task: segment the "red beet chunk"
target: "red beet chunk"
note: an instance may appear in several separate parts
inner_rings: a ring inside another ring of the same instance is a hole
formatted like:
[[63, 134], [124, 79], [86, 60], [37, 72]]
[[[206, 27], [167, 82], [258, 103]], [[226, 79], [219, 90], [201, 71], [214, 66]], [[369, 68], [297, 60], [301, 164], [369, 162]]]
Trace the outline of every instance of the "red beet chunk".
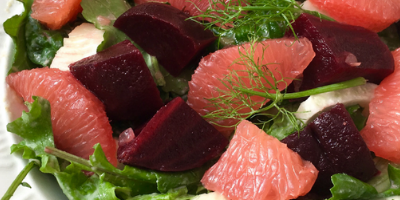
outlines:
[[370, 152], [346, 109], [343, 104], [337, 104], [329, 111], [321, 114], [300, 133], [295, 132], [281, 141], [287, 144], [289, 148], [298, 153], [303, 159], [308, 160], [313, 163], [319, 171], [319, 174], [316, 183], [314, 184], [313, 191], [320, 194], [324, 194], [329, 193], [329, 189], [333, 186], [331, 182], [331, 175], [338, 173], [345, 173], [366, 182], [373, 177], [377, 172], [372, 159]]
[[110, 119], [117, 120], [131, 120], [139, 123], [144, 121], [150, 119], [163, 104], [161, 97], [154, 81], [140, 51], [129, 41], [123, 41], [103, 51], [74, 63], [69, 66], [71, 72], [86, 88], [94, 93], [104, 104], [106, 108], [106, 112]]
[[189, 107], [179, 96], [160, 109], [146, 125], [139, 134], [135, 133], [136, 137], [128, 143], [122, 144], [118, 147], [117, 157], [120, 162], [124, 164], [143, 167], [155, 170], [166, 171], [183, 171], [199, 167], [209, 160], [218, 156], [224, 149], [228, 145], [229, 141], [211, 125], [207, 122], [195, 111]]
[[[378, 83], [384, 78], [394, 71], [394, 60], [389, 49], [380, 39], [377, 34], [362, 27], [347, 25], [321, 19], [317, 17], [307, 14], [301, 14], [292, 25], [295, 32], [299, 37], [307, 37], [312, 43], [316, 55], [313, 60], [303, 73], [303, 77], [300, 88], [295, 88], [295, 90], [306, 90], [321, 86], [339, 82], [359, 77], [363, 77], [374, 83]], [[294, 37], [290, 29], [285, 35]]]
[[186, 65], [204, 48], [216, 39], [211, 31], [205, 30], [203, 26], [191, 20], [186, 20], [189, 16], [182, 11], [169, 5], [161, 3], [145, 3], [137, 6], [133, 7], [123, 14], [115, 21], [114, 26], [122, 31], [149, 54], [156, 56], [160, 64], [172, 75], [177, 76]]

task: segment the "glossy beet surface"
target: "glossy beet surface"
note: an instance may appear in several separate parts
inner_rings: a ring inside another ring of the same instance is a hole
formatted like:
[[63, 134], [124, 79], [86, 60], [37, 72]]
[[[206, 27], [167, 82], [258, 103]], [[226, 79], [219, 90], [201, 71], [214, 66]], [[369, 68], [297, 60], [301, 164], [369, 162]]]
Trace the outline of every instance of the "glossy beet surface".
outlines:
[[203, 26], [191, 20], [187, 20], [188, 16], [182, 11], [169, 5], [161, 3], [144, 3], [131, 8], [117, 19], [114, 26], [125, 33], [136, 43], [148, 53], [156, 57], [161, 65], [170, 73], [175, 76], [179, 75], [182, 69], [204, 48], [216, 39], [211, 31], [205, 30]]
[[[386, 45], [381, 41], [377, 34], [364, 28], [360, 27], [342, 24], [335, 22], [327, 21], [308, 14], [301, 14], [292, 25], [294, 30], [298, 37], [307, 37], [312, 43], [316, 56], [307, 68], [303, 73], [303, 78], [300, 88], [295, 88], [295, 90], [305, 90], [317, 87], [347, 80], [358, 77], [365, 77], [369, 82], [378, 83], [384, 78], [394, 71], [394, 61], [390, 51]], [[286, 34], [288, 36], [294, 36], [290, 29]]]
[[313, 191], [320, 194], [329, 193], [329, 189], [333, 186], [330, 179], [333, 174], [340, 173], [345, 173], [364, 181], [368, 181], [377, 171], [374, 165], [370, 152], [346, 109], [343, 104], [336, 104], [330, 111], [323, 113], [319, 116], [302, 131], [299, 133], [295, 132], [281, 141], [287, 144], [289, 148], [296, 152], [298, 152], [303, 159], [311, 161], [319, 171], [318, 178], [314, 186]]
[[229, 142], [226, 138], [207, 122], [195, 111], [191, 108], [179, 97], [177, 97], [159, 110], [146, 125], [139, 134], [135, 134], [135, 138], [128, 142], [120, 144], [117, 155], [119, 161], [124, 164], [135, 166], [139, 166], [155, 170], [166, 171], [183, 171], [199, 167], [208, 161], [220, 155]]
[[70, 65], [70, 71], [85, 87], [91, 91], [105, 104], [106, 112], [110, 119], [117, 120], [130, 120], [140, 122], [147, 120], [152, 117], [163, 104], [159, 92], [140, 51], [129, 41], [123, 41], [103, 51], [74, 63]]

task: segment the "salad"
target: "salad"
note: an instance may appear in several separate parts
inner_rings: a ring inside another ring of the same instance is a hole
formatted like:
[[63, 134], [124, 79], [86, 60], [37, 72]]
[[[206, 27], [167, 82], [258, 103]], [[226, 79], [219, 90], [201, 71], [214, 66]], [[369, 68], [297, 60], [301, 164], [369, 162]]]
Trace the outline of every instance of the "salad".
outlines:
[[[205, 8], [192, 2], [181, 7], [174, 3], [162, 4], [162, 12], [169, 12], [171, 5], [185, 11], [184, 16], [193, 16], [178, 23], [194, 23], [201, 28], [195, 32], [208, 31], [208, 36], [193, 36], [200, 45], [182, 52], [194, 55], [179, 69], [171, 69], [166, 60], [155, 50], [142, 43], [137, 29], [131, 34], [124, 24], [135, 21], [131, 16], [138, 15], [146, 9], [145, 5], [152, 5], [155, 10], [161, 3], [129, 2], [118, 0], [112, 2], [97, 0], [84, 0], [75, 8], [76, 16], [62, 24], [54, 25], [39, 16], [31, 15], [33, 0], [22, 0], [25, 12], [4, 22], [5, 31], [13, 38], [16, 47], [15, 58], [8, 72], [7, 82], [14, 88], [22, 81], [13, 72], [36, 73], [47, 70], [44, 66], [70, 66], [72, 74], [74, 67], [86, 66], [86, 61], [77, 61], [90, 55], [85, 55], [76, 60], [69, 57], [62, 59], [72, 47], [67, 45], [83, 39], [87, 40], [85, 48], [77, 48], [77, 54], [92, 52], [94, 60], [109, 59], [108, 55], [120, 51], [120, 46], [135, 43], [135, 47], [123, 53], [143, 54], [143, 66], [148, 67], [150, 79], [165, 106], [154, 115], [155, 121], [149, 116], [147, 124], [112, 117], [111, 124], [114, 138], [118, 138], [122, 153], [118, 149], [118, 160], [127, 164], [130, 157], [122, 158], [121, 154], [134, 154], [125, 145], [140, 138], [149, 137], [147, 132], [161, 132], [149, 128], [150, 124], [165, 127], [161, 121], [175, 115], [176, 108], [187, 114], [197, 111], [208, 123], [199, 121], [198, 129], [202, 132], [212, 125], [225, 137], [218, 134], [218, 143], [226, 146], [224, 142], [237, 127], [237, 132], [230, 138], [231, 142], [224, 155], [221, 148], [205, 161], [188, 169], [173, 171], [174, 166], [165, 171], [165, 163], [154, 167], [151, 161], [148, 165], [117, 166], [110, 158], [108, 148], [103, 145], [95, 144], [90, 155], [80, 155], [62, 147], [54, 128], [53, 110], [58, 109], [41, 95], [26, 98], [28, 111], [23, 113], [22, 117], [8, 124], [6, 129], [22, 137], [21, 142], [12, 146], [11, 152], [23, 152], [22, 158], [30, 160], [1, 199], [9, 199], [18, 187], [36, 187], [30, 185], [31, 179], [23, 180], [31, 170], [37, 168], [44, 173], [54, 175], [67, 198], [74, 199], [208, 199], [225, 198], [219, 192], [231, 198], [239, 198], [209, 185], [213, 176], [217, 176], [225, 160], [231, 158], [228, 154], [236, 151], [230, 146], [243, 145], [237, 137], [246, 137], [241, 134], [250, 130], [267, 132], [260, 137], [268, 137], [269, 147], [279, 143], [280, 153], [292, 152], [278, 141], [284, 142], [290, 148], [289, 136], [293, 133], [298, 138], [309, 129], [307, 124], [311, 124], [313, 132], [318, 132], [318, 113], [325, 109], [339, 102], [344, 104], [345, 109], [334, 107], [349, 117], [345, 124], [353, 122], [357, 133], [364, 128], [367, 119], [368, 103], [373, 97], [373, 92], [378, 86], [358, 77], [352, 77], [334, 82], [314, 83], [314, 88], [307, 88], [305, 81], [296, 86], [299, 76], [315, 56], [310, 44], [315, 42], [299, 29], [299, 23], [310, 23], [322, 30], [326, 24], [335, 23], [327, 11], [320, 12], [302, 9], [297, 2], [289, 0], [221, 1], [207, 1]], [[304, 189], [290, 198], [309, 199], [392, 199], [400, 197], [400, 170], [399, 165], [374, 155], [368, 160], [373, 166], [370, 172], [374, 178], [363, 181], [348, 175], [343, 171], [335, 174], [331, 177], [333, 187], [326, 193], [318, 193], [317, 189], [310, 190], [317, 176], [314, 166], [309, 161], [301, 161], [302, 153], [298, 151], [294, 159], [300, 159], [302, 167], [297, 173], [302, 174], [306, 170], [311, 175], [298, 181], [310, 184], [297, 187]], [[226, 91], [218, 90], [220, 96], [205, 97], [209, 104], [220, 109], [201, 110], [209, 107], [196, 108], [193, 87], [199, 68], [206, 67], [206, 60], [215, 55], [218, 60], [221, 52], [237, 53], [238, 57], [228, 62], [227, 67], [238, 65], [244, 66], [217, 78], [217, 82], [230, 85]], [[286, 60], [295, 59], [288, 65], [298, 67], [301, 73], [288, 78], [284, 71], [256, 61], [257, 52], [267, 52], [276, 45], [289, 53], [302, 48], [312, 50]], [[380, 35], [373, 40], [384, 41], [384, 48], [394, 50], [400, 47], [400, 35], [394, 24], [384, 29], [373, 24], [371, 28]], [[371, 72], [374, 76], [363, 75], [367, 80], [378, 83], [392, 72], [394, 68]], [[348, 52], [345, 56], [345, 62], [354, 68], [360, 66], [360, 57]], [[111, 116], [107, 102], [92, 89], [77, 74], [73, 75], [105, 104], [107, 115]], [[239, 75], [244, 71], [252, 76], [250, 88]], [[360, 38], [371, 34], [366, 29], [354, 28]], [[64, 82], [69, 82], [71, 74], [57, 71]], [[99, 41], [94, 35], [88, 36], [90, 30], [101, 36]], [[246, 108], [228, 105], [242, 104], [252, 104]], [[166, 22], [155, 16], [154, 20], [162, 25]], [[206, 56], [200, 61], [194, 61], [197, 55]], [[383, 76], [379, 81], [372, 80], [376, 76]], [[304, 80], [310, 79], [305, 71]], [[385, 55], [393, 58], [389, 50]], [[43, 86], [33, 85], [34, 90]], [[191, 134], [196, 135], [196, 130], [190, 130]], [[171, 24], [175, 23], [175, 18], [171, 17]], [[147, 43], [159, 43], [148, 39]], [[293, 88], [285, 88], [293, 82]], [[271, 79], [260, 76], [267, 74]], [[301, 99], [310, 96], [306, 102]], [[342, 25], [336, 25], [339, 31]], [[251, 95], [259, 97], [249, 99]], [[268, 82], [272, 87], [265, 87]], [[148, 28], [144, 22], [143, 29]], [[190, 5], [195, 5], [191, 11]], [[176, 122], [166, 121], [171, 124]], [[113, 140], [110, 145], [115, 145]]]

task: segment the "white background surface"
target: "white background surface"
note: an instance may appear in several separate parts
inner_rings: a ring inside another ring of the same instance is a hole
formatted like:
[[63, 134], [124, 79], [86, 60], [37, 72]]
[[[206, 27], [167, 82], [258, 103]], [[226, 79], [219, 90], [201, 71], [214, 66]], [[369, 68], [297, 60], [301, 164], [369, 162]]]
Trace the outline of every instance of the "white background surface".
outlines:
[[[28, 163], [17, 155], [10, 155], [10, 146], [18, 141], [18, 138], [12, 134], [6, 131], [6, 125], [9, 121], [7, 111], [8, 109], [5, 103], [6, 98], [5, 93], [5, 77], [9, 66], [11, 65], [10, 51], [13, 47], [11, 38], [4, 32], [3, 24], [5, 20], [16, 14], [20, 14], [23, 9], [23, 5], [15, 0], [0, 0], [0, 79], [0, 197], [2, 197], [14, 179], [23, 168]], [[24, 181], [30, 184], [32, 187], [31, 189], [20, 186], [11, 199], [14, 200], [59, 200], [66, 199], [55, 180], [53, 176], [40, 173], [36, 167], [35, 169], [30, 172]]]

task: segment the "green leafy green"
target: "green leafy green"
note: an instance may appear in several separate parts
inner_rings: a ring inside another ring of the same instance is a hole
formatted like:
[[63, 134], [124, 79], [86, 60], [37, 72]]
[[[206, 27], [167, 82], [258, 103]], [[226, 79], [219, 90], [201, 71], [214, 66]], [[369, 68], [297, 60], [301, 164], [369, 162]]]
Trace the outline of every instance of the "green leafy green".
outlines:
[[[138, 185], [143, 182], [141, 186], [148, 187], [148, 183], [150, 183], [157, 186], [157, 190], [162, 193], [168, 192], [170, 190], [181, 186], [185, 186], [198, 183], [202, 177], [207, 167], [200, 168], [183, 172], [161, 172], [143, 169], [129, 166], [125, 166], [123, 170], [116, 168], [108, 162], [102, 150], [99, 145], [95, 145], [95, 150], [94, 154], [90, 158], [90, 164], [92, 168], [94, 167], [101, 170], [101, 172], [105, 172], [107, 174], [106, 179], [110, 176], [118, 177], [121, 179], [127, 179], [136, 180]], [[119, 185], [122, 186], [128, 186], [126, 185]]]
[[[273, 117], [271, 120], [271, 124], [270, 126], [260, 127], [268, 134], [278, 139], [279, 140], [281, 140], [285, 138], [289, 135], [296, 131], [296, 126], [295, 128], [294, 123], [300, 124], [300, 121], [296, 119], [294, 115], [290, 112], [295, 112], [298, 108], [300, 104], [300, 103], [296, 102], [294, 103], [287, 101], [281, 103], [285, 104], [280, 106], [285, 109], [282, 109], [280, 112], [276, 109], [271, 110], [270, 113]], [[284, 113], [286, 114], [282, 114], [282, 112]]]
[[49, 153], [72, 163], [78, 164], [84, 170], [93, 172], [100, 176], [104, 174], [104, 180], [108, 181], [117, 186], [124, 187], [130, 187], [132, 190], [132, 194], [138, 194], [160, 192], [165, 193], [172, 189], [183, 186], [197, 185], [205, 172], [208, 166], [182, 172], [161, 172], [143, 169], [129, 166], [125, 166], [123, 170], [116, 168], [108, 162], [101, 147], [97, 144], [94, 148], [95, 150], [88, 160], [83, 159], [59, 150], [54, 148], [49, 147]]
[[186, 96], [189, 90], [189, 86], [188, 83], [191, 79], [191, 77], [194, 73], [194, 69], [189, 67], [185, 67], [179, 75], [175, 77], [170, 74], [163, 68], [161, 68], [161, 71], [164, 77], [166, 84], [161, 88], [163, 92], [169, 93], [170, 99], [175, 98], [173, 97], [179, 96], [183, 98], [184, 99], [186, 99]]
[[141, 171], [134, 168], [131, 170], [127, 170], [126, 174], [122, 173], [119, 169], [115, 168], [111, 163], [109, 163], [104, 153], [99, 144], [94, 146], [95, 152], [90, 156], [89, 161], [90, 165], [98, 169], [102, 169], [98, 174], [104, 173], [104, 179], [107, 181], [112, 183], [117, 186], [124, 187], [132, 188], [131, 195], [134, 196], [141, 194], [147, 194], [157, 192], [157, 187], [155, 181], [151, 182], [146, 173], [145, 170]]
[[50, 66], [51, 63], [55, 55], [58, 50], [63, 44], [63, 38], [67, 36], [66, 31], [60, 30], [54, 31], [56, 30], [48, 30], [41, 25], [40, 22], [30, 17], [29, 14], [25, 28], [25, 38], [28, 55], [31, 61], [36, 64], [43, 66]]
[[[109, 163], [100, 145], [98, 144], [94, 146], [94, 152], [88, 160], [81, 158], [54, 148], [54, 142], [51, 123], [50, 105], [47, 100], [40, 97], [33, 97], [34, 103], [26, 103], [30, 112], [24, 112], [20, 118], [8, 124], [7, 127], [8, 131], [15, 133], [24, 138], [21, 142], [12, 146], [12, 152], [23, 151], [23, 158], [36, 160], [29, 163], [17, 178], [4, 197], [6, 199], [11, 197], [18, 185], [30, 185], [21, 181], [26, 175], [35, 165], [39, 165], [42, 172], [53, 174], [56, 178], [65, 195], [71, 199], [128, 199], [134, 196], [143, 195], [139, 198], [147, 198], [146, 194], [150, 194], [156, 198], [161, 199], [169, 198], [176, 199], [189, 197], [187, 188], [192, 188], [195, 194], [199, 182], [208, 166], [183, 172], [175, 172], [171, 173], [148, 170], [127, 166], [122, 171]], [[59, 162], [57, 157], [70, 162], [66, 168], [60, 168]], [[86, 172], [93, 172], [92, 176], [87, 176]]]
[[188, 191], [186, 187], [180, 187], [178, 188], [169, 190], [167, 193], [163, 194], [154, 194], [142, 195], [138, 196], [128, 199], [129, 200], [188, 200], [192, 198], [194, 196], [192, 195], [188, 195]]
[[292, 122], [287, 115], [279, 114], [278, 115], [273, 121], [273, 123], [266, 132], [267, 133], [272, 136], [278, 139], [279, 140], [281, 140], [285, 138], [292, 133], [296, 131], [296, 129]]
[[157, 57], [151, 56], [151, 55], [147, 53], [136, 44], [135, 44], [141, 51], [144, 59], [150, 71], [155, 82], [157, 86], [165, 86], [166, 84], [163, 73], [162, 73], [161, 69], [163, 69], [159, 64], [157, 59], [155, 58]]
[[104, 36], [104, 41], [99, 46], [97, 50], [100, 51], [117, 43], [125, 40], [129, 39], [125, 34], [112, 26], [117, 18], [131, 7], [126, 1], [122, 0], [105, 1], [103, 0], [82, 0], [81, 5], [83, 9], [82, 14], [86, 20], [92, 23], [99, 29], [105, 31]]
[[10, 68], [8, 73], [10, 73], [33, 68], [38, 67], [38, 65], [34, 64], [29, 58], [26, 47], [25, 30], [26, 25], [28, 21], [28, 17], [31, 10], [31, 5], [33, 4], [33, 0], [19, 0], [23, 3], [25, 11], [21, 15], [17, 15], [5, 21], [3, 25], [5, 31], [13, 40], [15, 47], [15, 53], [13, 58], [12, 67]]
[[387, 197], [400, 195], [400, 169], [395, 167], [394, 166], [389, 164], [388, 167], [388, 172], [389, 178], [391, 182], [391, 186], [389, 190], [384, 191], [382, 195], [380, 196]]
[[367, 120], [367, 116], [366, 118], [362, 113], [364, 109], [359, 105], [357, 105], [359, 104], [347, 107], [346, 108], [346, 109], [349, 113], [354, 123], [359, 131], [363, 128], [364, 128]]
[[301, 13], [307, 13], [315, 15], [323, 19], [332, 20], [332, 19], [317, 12], [313, 11], [303, 10], [298, 2], [291, 0], [243, 0], [224, 2], [214, 0], [210, 0], [211, 6], [204, 12], [197, 16], [192, 17], [191, 19], [207, 19], [202, 22], [200, 22], [208, 29], [212, 30], [219, 36], [223, 38], [232, 38], [233, 45], [256, 40], [261, 41], [267, 39], [283, 37], [287, 29], [292, 29], [291, 24]]
[[[332, 176], [332, 182], [335, 186], [331, 189], [332, 197], [328, 200], [348, 200], [353, 199], [351, 200], [362, 199], [377, 199], [400, 195], [400, 169], [388, 163], [387, 170], [388, 176], [385, 176], [388, 178], [390, 183], [390, 187], [386, 188], [382, 191], [379, 183], [374, 185], [379, 187], [379, 191], [373, 186], [367, 183], [361, 181], [353, 177], [349, 176], [345, 174], [336, 174]], [[380, 180], [385, 177], [383, 177], [378, 180], [380, 182], [386, 182], [384, 181]]]
[[107, 200], [116, 200], [118, 199], [115, 194], [115, 189], [123, 189], [108, 182], [104, 181], [104, 175], [96, 176], [98, 175], [93, 175], [89, 177], [82, 172], [80, 167], [72, 163], [62, 172], [59, 172], [54, 174], [57, 180], [65, 195], [70, 199], [94, 199], [98, 200], [102, 199]]
[[9, 199], [13, 194], [19, 185], [26, 186], [30, 184], [22, 182], [25, 177], [34, 166], [38, 165], [43, 173], [54, 173], [60, 170], [57, 158], [54, 156], [46, 154], [45, 149], [46, 146], [54, 147], [54, 141], [52, 131], [50, 112], [50, 105], [48, 101], [40, 97], [33, 96], [34, 103], [26, 103], [26, 104], [30, 112], [23, 112], [21, 117], [12, 122], [7, 125], [7, 130], [22, 137], [23, 139], [20, 143], [16, 144], [11, 147], [11, 153], [23, 151], [23, 159], [32, 159], [20, 173], [16, 178], [3, 197], [2, 200]]
[[[258, 22], [258, 24], [250, 24], [252, 23], [246, 24], [248, 23], [229, 29], [222, 29], [218, 27], [213, 27], [214, 31], [224, 39], [229, 38], [233, 39], [233, 42], [230, 44], [224, 44], [227, 45], [235, 45], [250, 41], [255, 38], [258, 40], [263, 40], [267, 39], [280, 38], [284, 36], [286, 29], [287, 23], [284, 21], [279, 22], [275, 21], [271, 21], [268, 19], [263, 19]], [[254, 15], [265, 15], [265, 13], [254, 12]], [[252, 16], [246, 16], [243, 18], [248, 18]]]
[[227, 46], [236, 45], [251, 41], [252, 39], [257, 38], [257, 40], [271, 39], [275, 38], [279, 38], [283, 37], [285, 33], [285, 29], [283, 28], [282, 23], [277, 22], [273, 21], [266, 21], [258, 25], [251, 24], [247, 24], [237, 27], [229, 29], [222, 29], [217, 26], [210, 27], [211, 31], [213, 31], [216, 35], [220, 36], [220, 44], [219, 44], [221, 48]]
[[20, 185], [24, 187], [31, 188], [32, 188], [29, 183], [25, 182], [21, 182], [21, 184]]
[[392, 182], [392, 187], [396, 188], [400, 188], [400, 169], [395, 167], [391, 165], [388, 165], [388, 169], [389, 177]]
[[368, 198], [376, 196], [378, 194], [375, 188], [372, 186], [357, 179], [352, 177], [345, 174], [336, 174], [332, 176], [332, 182], [335, 186], [331, 189], [332, 195], [332, 197], [328, 200], [360, 199], [368, 199]]
[[395, 24], [393, 24], [381, 32], [378, 33], [378, 34], [380, 38], [389, 48], [392, 51], [400, 47], [400, 33], [398, 32], [399, 30], [397, 29]]
[[164, 101], [172, 100], [175, 97], [179, 96], [185, 99], [189, 89], [188, 83], [191, 79], [191, 77], [194, 72], [194, 67], [189, 66], [182, 70], [182, 71], [179, 75], [175, 77], [168, 73], [157, 61], [156, 57], [152, 56], [143, 50], [140, 46], [135, 43], [133, 43], [141, 52], [146, 63], [151, 73], [154, 80], [160, 91], [161, 96]]
[[26, 103], [26, 104], [30, 112], [23, 112], [21, 117], [12, 122], [7, 125], [7, 130], [20, 136], [25, 139], [18, 144], [14, 144], [11, 148], [12, 153], [22, 150], [24, 151], [23, 156], [24, 159], [34, 159], [41, 158], [41, 165], [40, 170], [45, 173], [53, 173], [59, 170], [58, 162], [56, 157], [49, 155], [45, 152], [45, 147], [54, 147], [54, 138], [53, 138], [51, 121], [50, 112], [50, 105], [48, 101], [40, 97], [32, 97], [35, 101], [32, 103]]

